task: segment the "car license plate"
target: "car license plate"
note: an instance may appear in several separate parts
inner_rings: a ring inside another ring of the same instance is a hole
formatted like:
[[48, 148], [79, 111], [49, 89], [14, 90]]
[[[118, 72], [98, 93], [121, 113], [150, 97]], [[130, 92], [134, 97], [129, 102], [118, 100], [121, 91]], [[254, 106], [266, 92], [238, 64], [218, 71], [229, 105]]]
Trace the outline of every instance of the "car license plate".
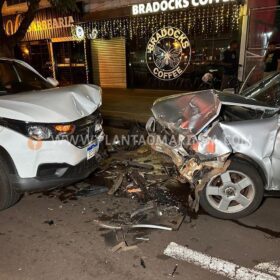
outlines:
[[95, 156], [99, 149], [99, 145], [97, 141], [96, 143], [91, 144], [87, 149], [87, 160], [89, 160]]

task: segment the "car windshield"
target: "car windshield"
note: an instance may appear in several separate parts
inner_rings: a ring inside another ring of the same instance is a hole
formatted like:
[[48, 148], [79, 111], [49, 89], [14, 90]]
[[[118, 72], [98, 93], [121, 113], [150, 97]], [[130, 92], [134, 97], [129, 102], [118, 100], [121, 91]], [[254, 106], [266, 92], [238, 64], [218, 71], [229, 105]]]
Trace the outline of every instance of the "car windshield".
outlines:
[[49, 83], [39, 75], [30, 69], [16, 62], [4, 61], [0, 61], [0, 95], [14, 94], [28, 91], [39, 90], [47, 89], [53, 86]]
[[251, 98], [264, 103], [270, 106], [276, 107], [280, 106], [280, 75], [279, 73], [273, 74], [269, 75], [269, 76], [258, 83], [250, 87], [243, 92], [242, 95], [248, 98]]

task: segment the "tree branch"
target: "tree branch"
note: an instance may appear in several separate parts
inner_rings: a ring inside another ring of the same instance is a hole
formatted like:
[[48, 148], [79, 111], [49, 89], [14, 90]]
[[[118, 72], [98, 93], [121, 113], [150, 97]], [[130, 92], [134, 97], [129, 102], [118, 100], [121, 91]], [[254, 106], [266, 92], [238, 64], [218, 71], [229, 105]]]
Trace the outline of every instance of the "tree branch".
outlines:
[[4, 27], [4, 24], [2, 11], [5, 0], [0, 0], [0, 37], [1, 39], [5, 39], [7, 37], [6, 34]]
[[18, 29], [15, 34], [12, 35], [10, 39], [14, 41], [14, 42], [18, 42], [22, 40], [24, 38], [27, 31], [30, 25], [34, 19], [36, 14], [39, 9], [39, 6], [40, 0], [29, 0], [28, 2], [27, 0], [28, 9], [26, 13], [25, 13], [22, 21]]

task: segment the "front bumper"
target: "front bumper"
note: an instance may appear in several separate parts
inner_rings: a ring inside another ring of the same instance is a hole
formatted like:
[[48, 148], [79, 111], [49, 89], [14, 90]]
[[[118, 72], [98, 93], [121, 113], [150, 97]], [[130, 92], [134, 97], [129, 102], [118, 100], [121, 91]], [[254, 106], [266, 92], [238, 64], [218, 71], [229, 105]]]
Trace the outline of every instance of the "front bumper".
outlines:
[[71, 166], [67, 164], [53, 164], [41, 165], [38, 170], [37, 176], [33, 178], [22, 178], [17, 175], [12, 175], [11, 182], [16, 190], [16, 191], [21, 192], [43, 191], [45, 190], [67, 186], [85, 179], [93, 172], [97, 169], [98, 166], [101, 159], [101, 157], [98, 153], [95, 157], [89, 160], [84, 160], [75, 166]]

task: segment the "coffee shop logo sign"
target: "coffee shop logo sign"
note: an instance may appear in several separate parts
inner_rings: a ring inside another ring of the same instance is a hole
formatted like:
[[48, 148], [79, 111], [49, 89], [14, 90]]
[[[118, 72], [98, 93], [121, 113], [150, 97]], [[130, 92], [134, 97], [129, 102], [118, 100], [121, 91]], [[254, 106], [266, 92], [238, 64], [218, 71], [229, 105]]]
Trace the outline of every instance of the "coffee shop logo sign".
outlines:
[[189, 65], [191, 57], [191, 47], [190, 42], [188, 38], [184, 32], [177, 28], [171, 27], [166, 27], [159, 30], [151, 36], [147, 45], [146, 52], [146, 62], [149, 69], [152, 74], [158, 79], [167, 81], [176, 79], [184, 73]]

